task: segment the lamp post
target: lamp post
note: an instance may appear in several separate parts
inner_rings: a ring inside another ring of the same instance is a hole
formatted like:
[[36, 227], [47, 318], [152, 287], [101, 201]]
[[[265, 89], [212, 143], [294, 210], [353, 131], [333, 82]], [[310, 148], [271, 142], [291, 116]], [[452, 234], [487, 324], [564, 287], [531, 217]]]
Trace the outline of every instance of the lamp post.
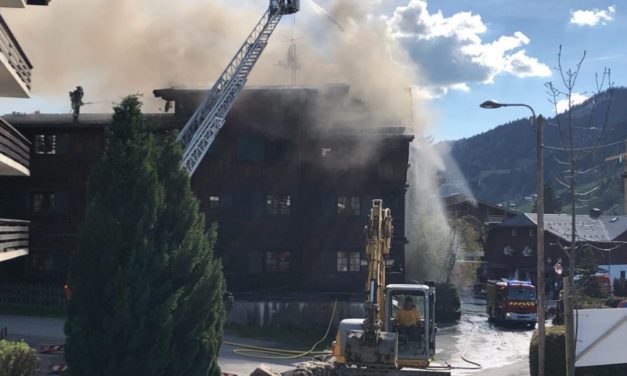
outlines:
[[503, 107], [526, 107], [532, 112], [532, 126], [536, 126], [536, 160], [537, 164], [536, 175], [537, 203], [536, 207], [537, 215], [537, 280], [538, 299], [537, 312], [538, 334], [538, 376], [544, 376], [545, 352], [545, 275], [544, 252], [544, 193], [542, 131], [542, 118], [537, 118], [533, 108], [527, 104], [511, 103], [500, 103], [490, 100], [482, 103], [480, 107], [486, 109], [495, 109]]

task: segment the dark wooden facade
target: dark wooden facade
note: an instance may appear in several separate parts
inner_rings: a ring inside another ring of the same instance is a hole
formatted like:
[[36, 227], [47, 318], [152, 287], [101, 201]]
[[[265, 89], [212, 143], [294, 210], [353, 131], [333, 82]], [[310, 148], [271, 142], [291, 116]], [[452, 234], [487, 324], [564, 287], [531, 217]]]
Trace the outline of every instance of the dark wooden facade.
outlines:
[[499, 224], [505, 220], [514, 217], [519, 214], [517, 211], [501, 206], [496, 205], [483, 200], [470, 198], [463, 194], [458, 193], [443, 198], [444, 203], [450, 216], [458, 218], [471, 217], [475, 219], [487, 229]]
[[[535, 214], [522, 214], [508, 220], [489, 231], [485, 249], [485, 259], [488, 265], [488, 278], [515, 278], [536, 280], [536, 229]], [[577, 215], [578, 233], [578, 245], [590, 244], [598, 248], [612, 250], [611, 253], [594, 249], [594, 254], [598, 265], [609, 265], [611, 256], [611, 265], [615, 265], [615, 271], [621, 265], [627, 265], [627, 216], [591, 218], [586, 215]], [[558, 278], [552, 268], [559, 260], [566, 273], [568, 267], [568, 257], [559, 245], [569, 246], [570, 240], [568, 235], [570, 215], [562, 214], [546, 214], [545, 219], [545, 269], [548, 289]]]
[[[404, 213], [409, 144], [413, 137], [405, 134], [401, 128], [370, 128], [366, 123], [353, 127], [321, 127], [317, 121], [316, 102], [321, 94], [317, 89], [266, 88], [246, 90], [231, 112], [223, 129], [192, 178], [192, 186], [200, 200], [208, 224], [215, 222], [219, 225], [217, 252], [222, 258], [229, 288], [234, 291], [357, 292], [363, 288], [365, 271], [361, 265], [363, 258], [363, 230], [371, 199], [383, 197], [385, 205], [392, 209], [395, 222], [392, 272], [401, 280], [404, 260]], [[69, 258], [75, 247], [77, 230], [82, 220], [86, 199], [86, 181], [91, 166], [100, 158], [104, 145], [104, 128], [110, 123], [110, 115], [82, 114], [78, 123], [73, 123], [69, 115], [34, 115], [11, 115], [8, 120], [33, 142], [42, 135], [54, 135], [55, 153], [43, 154], [31, 153], [31, 178], [0, 178], [3, 205], [1, 210], [25, 215], [32, 220], [30, 256], [0, 266], [0, 275], [31, 282], [64, 283]], [[157, 96], [175, 102], [176, 114], [147, 115], [148, 120], [160, 122], [162, 128], [181, 127], [189, 113], [202, 97], [202, 92], [165, 90], [154, 92]], [[340, 89], [331, 95], [344, 95]]]

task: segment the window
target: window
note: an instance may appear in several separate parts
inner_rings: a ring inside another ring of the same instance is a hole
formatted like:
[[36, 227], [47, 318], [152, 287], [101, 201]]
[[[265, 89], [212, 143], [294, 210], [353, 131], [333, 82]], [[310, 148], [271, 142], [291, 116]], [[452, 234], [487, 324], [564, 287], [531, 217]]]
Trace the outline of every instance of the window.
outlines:
[[237, 150], [237, 157], [239, 161], [244, 162], [262, 162], [264, 158], [264, 140], [259, 137], [241, 137], [238, 139]]
[[325, 147], [321, 148], [321, 157], [325, 158], [331, 155], [332, 149], [333, 148], [328, 147]]
[[511, 234], [512, 237], [517, 237], [517, 233], [516, 229], [512, 229]]
[[55, 207], [55, 193], [51, 192], [32, 192], [31, 195], [31, 206], [30, 206], [32, 214], [50, 214], [54, 213]]
[[626, 277], [626, 271], [620, 271], [620, 279], [625, 279]]
[[337, 199], [337, 214], [347, 216], [360, 216], [360, 197], [356, 196], [339, 196]]
[[233, 200], [232, 195], [220, 195], [219, 198], [219, 204], [220, 209], [228, 210], [232, 209], [233, 205]]
[[69, 211], [69, 196], [67, 192], [31, 192], [30, 197], [30, 210], [32, 215], [67, 215]]
[[359, 272], [361, 268], [361, 256], [360, 252], [337, 252], [337, 272]]
[[34, 148], [35, 154], [56, 154], [56, 135], [52, 134], [37, 134], [34, 139]]
[[216, 209], [220, 208], [220, 197], [218, 196], [210, 196], [209, 199], [209, 208], [212, 209]]
[[265, 207], [265, 211], [267, 215], [287, 215], [291, 214], [291, 199], [289, 195], [266, 195]]
[[533, 230], [535, 229], [529, 229], [529, 237], [534, 237], [536, 231]]
[[352, 198], [351, 196], [350, 215], [355, 216], [359, 216], [360, 212], [360, 198], [355, 196], [353, 196]]
[[52, 271], [54, 268], [54, 260], [53, 256], [49, 253], [33, 253], [31, 256], [31, 262], [33, 270], [40, 271]]
[[286, 251], [280, 251], [278, 252], [266, 252], [266, 272], [288, 272], [290, 269], [290, 252]]
[[323, 193], [321, 196], [321, 211], [322, 217], [327, 218], [335, 218], [337, 211], [337, 198], [334, 194], [330, 193]]
[[250, 252], [248, 255], [248, 270], [249, 274], [261, 274], [262, 272], [263, 258], [263, 253], [261, 252]]

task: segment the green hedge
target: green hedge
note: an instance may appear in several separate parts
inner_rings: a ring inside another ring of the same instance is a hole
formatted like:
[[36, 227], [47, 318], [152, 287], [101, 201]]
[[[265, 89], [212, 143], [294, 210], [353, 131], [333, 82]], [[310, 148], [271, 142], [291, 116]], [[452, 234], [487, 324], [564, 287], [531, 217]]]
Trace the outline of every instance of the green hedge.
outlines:
[[[545, 358], [545, 375], [563, 375], [566, 373], [565, 364], [565, 350], [564, 335], [565, 333], [564, 326], [546, 327]], [[537, 376], [538, 348], [538, 335], [537, 331], [534, 331], [530, 344], [529, 356], [530, 372], [530, 376]]]
[[[564, 326], [546, 327], [546, 340], [545, 371], [545, 375], [563, 375], [566, 373], [565, 360], [565, 345], [564, 340], [565, 330]], [[576, 368], [575, 376], [608, 376], [627, 375], [627, 364], [618, 364], [616, 365], [611, 365], [588, 367], [582, 367]], [[537, 367], [538, 349], [537, 351], [538, 338], [537, 331], [534, 331], [530, 344], [529, 358], [530, 366], [530, 376], [538, 376]]]
[[38, 369], [39, 361], [34, 350], [31, 348], [24, 341], [15, 342], [0, 340], [0, 376], [30, 376], [35, 375], [36, 370]]

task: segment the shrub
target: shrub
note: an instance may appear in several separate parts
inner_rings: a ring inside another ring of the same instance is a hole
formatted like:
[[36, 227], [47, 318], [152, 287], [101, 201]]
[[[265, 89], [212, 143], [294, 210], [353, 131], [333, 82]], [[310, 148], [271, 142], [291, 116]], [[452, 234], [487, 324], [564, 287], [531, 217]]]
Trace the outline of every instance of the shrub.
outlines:
[[4, 340], [0, 340], [0, 376], [33, 376], [38, 368], [39, 362], [34, 350], [31, 348], [24, 341], [14, 342]]
[[436, 286], [436, 297], [435, 314], [436, 320], [442, 322], [458, 320], [461, 316], [460, 305], [461, 307], [460, 299], [456, 287], [451, 283], [438, 283]]
[[[564, 340], [565, 330], [563, 326], [546, 327], [545, 364], [545, 375], [564, 375], [566, 371], [565, 368], [565, 345]], [[538, 374], [537, 366], [538, 356], [538, 334], [535, 330], [530, 342], [529, 356], [530, 372], [530, 376], [537, 376]]]
[[605, 301], [605, 305], [611, 308], [617, 308], [619, 303], [624, 299], [620, 297], [610, 296]]
[[[545, 375], [564, 375], [566, 372], [565, 357], [565, 344], [564, 342], [565, 330], [564, 326], [554, 326], [546, 328], [546, 343], [545, 348], [546, 352], [545, 359]], [[616, 364], [614, 365], [608, 365], [588, 367], [577, 367], [575, 374], [577, 376], [604, 376], [627, 375], [627, 364]], [[529, 359], [530, 365], [530, 376], [537, 376], [538, 342], [538, 334], [535, 330], [530, 343]]]
[[614, 295], [623, 297], [627, 297], [627, 279], [619, 279], [617, 278], [613, 280]]

